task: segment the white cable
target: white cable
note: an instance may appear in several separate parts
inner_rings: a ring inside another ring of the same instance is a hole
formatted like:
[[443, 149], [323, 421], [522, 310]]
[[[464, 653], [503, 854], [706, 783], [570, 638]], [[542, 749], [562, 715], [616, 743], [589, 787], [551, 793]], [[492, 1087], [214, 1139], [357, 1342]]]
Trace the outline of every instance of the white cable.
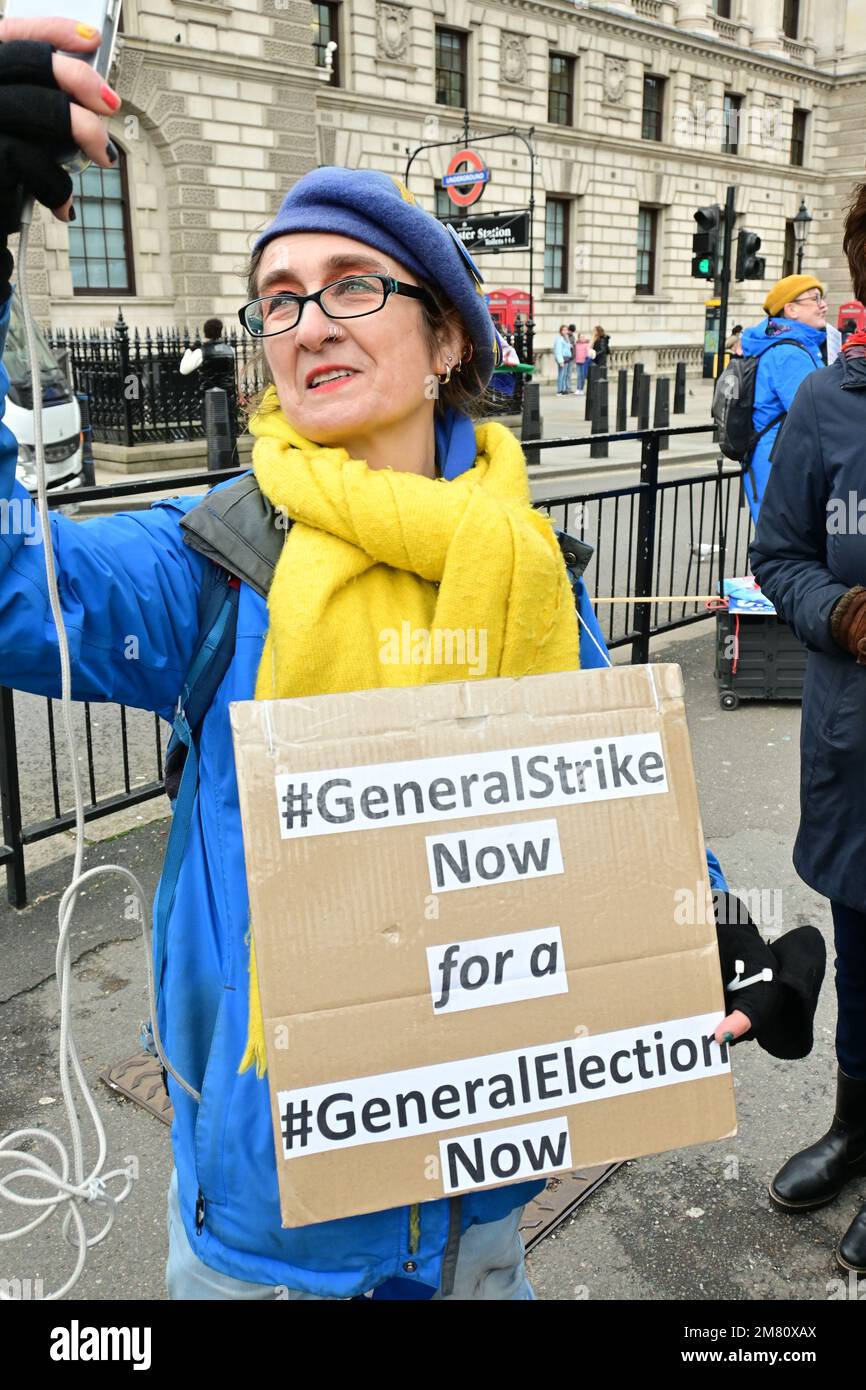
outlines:
[[[75, 1285], [84, 1267], [87, 1249], [103, 1241], [114, 1223], [117, 1205], [129, 1195], [136, 1175], [127, 1168], [104, 1171], [107, 1145], [104, 1128], [81, 1066], [70, 1027], [70, 929], [80, 885], [99, 874], [120, 873], [132, 886], [143, 924], [149, 1002], [155, 1046], [162, 1065], [196, 1101], [201, 1097], [173, 1068], [163, 1051], [157, 1022], [150, 930], [150, 902], [138, 879], [123, 865], [102, 865], [81, 873], [84, 850], [84, 809], [71, 715], [72, 685], [69, 649], [56, 577], [46, 487], [42, 411], [42, 392], [36, 335], [29, 301], [26, 267], [33, 201], [28, 199], [22, 214], [18, 259], [18, 280], [27, 342], [32, 390], [38, 509], [50, 606], [57, 634], [61, 673], [61, 710], [71, 768], [75, 808], [75, 850], [72, 877], [58, 907], [58, 937], [55, 964], [60, 997], [59, 1069], [61, 1089], [72, 1139], [72, 1162], [62, 1142], [48, 1129], [25, 1128], [0, 1138], [0, 1161], [18, 1164], [0, 1177], [0, 1196], [14, 1205], [41, 1210], [16, 1230], [0, 1233], [0, 1242], [10, 1241], [30, 1233], [65, 1205], [62, 1234], [77, 1251], [76, 1266], [62, 1287], [43, 1296], [47, 1302], [60, 1299]], [[70, 1067], [94, 1126], [98, 1153], [93, 1165], [86, 1174], [80, 1119], [70, 1078]], [[81, 1208], [98, 1204], [108, 1207], [105, 1222], [94, 1236], [87, 1236]], [[17, 1147], [23, 1141], [45, 1141], [57, 1151], [55, 1168], [34, 1153]], [[26, 1196], [9, 1185], [22, 1179], [48, 1188], [44, 1196]], [[121, 1192], [109, 1194], [106, 1184], [117, 1177], [126, 1179]], [[12, 1298], [0, 1287], [0, 1301]]]

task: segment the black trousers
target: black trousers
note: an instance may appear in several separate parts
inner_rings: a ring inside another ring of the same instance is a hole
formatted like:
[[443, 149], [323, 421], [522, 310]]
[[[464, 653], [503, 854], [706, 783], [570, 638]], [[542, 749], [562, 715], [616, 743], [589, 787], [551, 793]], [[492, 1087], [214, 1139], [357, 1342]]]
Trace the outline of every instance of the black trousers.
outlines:
[[831, 905], [834, 924], [836, 953], [836, 983], [838, 1010], [836, 1037], [837, 1058], [842, 1071], [853, 1078], [866, 1080], [866, 915], [833, 901]]

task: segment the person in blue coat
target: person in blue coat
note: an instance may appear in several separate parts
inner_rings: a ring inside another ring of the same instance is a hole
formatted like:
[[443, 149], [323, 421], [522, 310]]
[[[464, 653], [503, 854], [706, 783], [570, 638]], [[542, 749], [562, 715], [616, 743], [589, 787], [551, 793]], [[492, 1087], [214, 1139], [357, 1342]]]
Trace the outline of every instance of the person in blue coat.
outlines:
[[[49, 524], [76, 699], [112, 702], [150, 710], [172, 723], [200, 632], [199, 602], [218, 552], [235, 579], [237, 628], [230, 662], [201, 724], [191, 819], [175, 882], [165, 868], [156, 895], [154, 946], [158, 1028], [175, 1072], [168, 1082], [173, 1108], [167, 1285], [172, 1298], [267, 1300], [378, 1297], [530, 1300], [519, 1230], [523, 1206], [545, 1186], [536, 1180], [287, 1230], [281, 1224], [268, 1086], [253, 1067], [238, 1066], [250, 1039], [248, 897], [229, 704], [254, 697], [270, 630], [268, 548], [276, 536], [279, 555], [293, 552], [254, 475], [215, 487], [205, 498], [164, 499], [147, 510], [77, 522], [55, 512]], [[274, 342], [275, 382], [306, 416], [319, 412], [315, 438], [350, 421], [358, 432], [374, 424], [394, 450], [385, 464], [395, 474], [413, 472], [437, 493], [477, 468], [475, 486], [453, 489], [486, 517], [481, 494], [490, 460], [480, 455], [466, 407], [484, 390], [496, 360], [493, 326], [466, 251], [392, 177], [370, 171], [319, 168], [295, 184], [261, 242], [252, 267], [252, 300], [241, 310], [245, 326]], [[8, 378], [0, 366], [0, 497], [8, 523], [0, 531], [0, 672], [8, 686], [56, 699], [61, 689], [58, 644], [48, 597], [42, 538], [14, 518], [31, 516], [30, 496], [15, 479], [17, 445], [1, 418]], [[25, 99], [14, 88], [35, 85], [73, 94], [72, 131], [98, 164], [111, 162], [85, 115], [101, 110], [89, 69], [51, 51], [86, 46], [65, 21], [33, 21], [28, 45], [16, 45], [14, 22], [1, 26], [0, 84], [9, 87], [8, 111]], [[68, 144], [68, 109], [47, 102], [40, 147], [30, 157], [0, 131], [0, 349], [8, 318], [12, 264], [4, 238], [13, 231], [21, 186], [70, 220], [69, 179], [44, 152]], [[556, 616], [533, 641], [537, 652], [551, 628], [572, 624], [576, 661], [577, 619], [560, 597], [568, 582], [551, 537], [545, 537], [530, 568], [547, 578], [533, 590], [533, 603], [547, 605]], [[507, 503], [512, 546], [541, 533], [527, 485], [517, 501]], [[578, 595], [589, 645], [604, 663], [603, 641], [584, 587]], [[314, 451], [317, 487], [333, 474], [333, 448]], [[514, 459], [520, 448], [499, 425], [483, 436]], [[746, 1032], [751, 1018], [734, 1010], [716, 1031]], [[408, 409], [418, 429], [410, 451], [396, 425]], [[418, 574], [408, 564], [390, 568], [394, 585]], [[518, 589], [496, 566], [492, 591]], [[316, 600], [319, 572], [309, 576], [308, 601]], [[369, 267], [384, 258], [394, 268], [386, 276]], [[375, 471], [370, 455], [366, 470], [346, 469], [353, 479]], [[441, 393], [427, 393], [433, 367]], [[463, 532], [476, 561], [475, 531]], [[327, 670], [332, 650], [317, 652]], [[344, 552], [362, 549], [338, 537]], [[491, 582], [481, 567], [476, 584]]]
[[764, 321], [743, 331], [740, 340], [741, 355], [761, 357], [756, 376], [752, 421], [755, 433], [760, 435], [745, 473], [744, 485], [753, 520], [757, 520], [771, 468], [771, 455], [780, 427], [802, 381], [812, 372], [824, 365], [822, 353], [826, 339], [827, 307], [821, 282], [811, 275], [792, 275], [781, 279], [767, 294], [763, 306], [767, 316]]
[[[853, 1177], [866, 1173], [866, 587], [866, 333], [850, 336], [837, 360], [825, 370], [809, 372], [794, 399], [778, 440], [750, 557], [760, 587], [808, 650], [801, 723], [801, 816], [793, 860], [801, 879], [831, 901], [837, 959], [836, 1101], [832, 1125], [824, 1137], [790, 1159], [773, 1179], [769, 1192], [777, 1208], [792, 1213], [808, 1211], [832, 1201]], [[866, 183], [860, 189], [847, 219], [844, 244], [857, 297], [866, 292]], [[843, 1269], [866, 1275], [866, 1206], [837, 1246], [837, 1260]]]

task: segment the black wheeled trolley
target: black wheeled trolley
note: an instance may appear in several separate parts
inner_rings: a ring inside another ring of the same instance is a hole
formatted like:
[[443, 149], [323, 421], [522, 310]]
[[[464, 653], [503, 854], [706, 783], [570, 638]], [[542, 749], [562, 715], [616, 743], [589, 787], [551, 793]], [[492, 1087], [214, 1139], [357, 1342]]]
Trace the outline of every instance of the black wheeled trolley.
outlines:
[[750, 577], [723, 580], [727, 605], [716, 610], [716, 655], [715, 674], [721, 707], [726, 710], [735, 710], [742, 700], [801, 700], [808, 653]]

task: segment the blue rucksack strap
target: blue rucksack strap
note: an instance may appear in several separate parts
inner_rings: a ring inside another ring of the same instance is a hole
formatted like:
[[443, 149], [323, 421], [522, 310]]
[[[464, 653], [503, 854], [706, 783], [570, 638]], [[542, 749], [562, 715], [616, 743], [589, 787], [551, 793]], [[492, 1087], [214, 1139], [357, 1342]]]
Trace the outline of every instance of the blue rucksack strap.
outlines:
[[167, 926], [174, 900], [189, 833], [199, 780], [199, 761], [197, 743], [204, 717], [231, 662], [235, 646], [239, 592], [239, 581], [215, 564], [209, 564], [200, 596], [199, 609], [200, 618], [199, 639], [178, 699], [165, 765], [166, 789], [173, 806], [173, 815], [155, 909], [154, 936], [154, 971], [155, 991], [158, 998], [165, 955]]

